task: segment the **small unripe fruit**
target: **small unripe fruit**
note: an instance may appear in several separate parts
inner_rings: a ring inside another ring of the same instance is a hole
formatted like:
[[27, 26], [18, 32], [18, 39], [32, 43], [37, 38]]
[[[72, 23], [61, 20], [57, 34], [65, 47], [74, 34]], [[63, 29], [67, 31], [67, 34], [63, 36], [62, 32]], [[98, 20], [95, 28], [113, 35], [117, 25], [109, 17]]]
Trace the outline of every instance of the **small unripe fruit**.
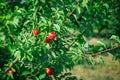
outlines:
[[52, 75], [54, 72], [53, 68], [46, 68], [46, 74], [48, 75]]
[[33, 32], [33, 34], [37, 36], [40, 32], [38, 29], [34, 29]]

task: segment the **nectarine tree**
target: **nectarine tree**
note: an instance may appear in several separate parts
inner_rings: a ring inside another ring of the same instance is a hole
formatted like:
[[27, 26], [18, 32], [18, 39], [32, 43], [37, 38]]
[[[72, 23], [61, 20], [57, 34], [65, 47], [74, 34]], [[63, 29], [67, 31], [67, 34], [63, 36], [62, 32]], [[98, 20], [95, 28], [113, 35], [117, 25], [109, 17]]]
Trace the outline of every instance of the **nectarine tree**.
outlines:
[[[88, 0], [1, 0], [0, 3], [0, 80], [12, 80], [10, 79], [26, 80], [30, 79], [37, 80], [49, 80], [54, 78], [55, 79], [63, 79], [60, 76], [63, 71], [71, 70], [72, 69], [74, 65], [79, 64], [89, 63], [95, 65], [94, 58], [94, 56], [100, 55], [103, 53], [105, 53], [118, 48], [120, 47], [119, 44], [117, 47], [111, 46], [115, 48], [112, 48], [108, 47], [103, 43], [99, 41], [100, 45], [100, 46], [96, 47], [92, 46], [86, 45], [86, 39], [91, 37], [94, 36], [94, 30], [98, 30], [99, 34], [100, 33], [105, 29], [109, 30], [110, 31], [108, 37], [115, 40], [117, 45], [120, 41], [118, 31], [120, 31], [120, 29], [114, 27], [119, 27], [120, 16], [119, 14], [120, 8], [118, 7], [120, 2], [119, 2], [112, 0], [108, 1], [103, 0], [99, 1], [95, 0], [96, 1]], [[119, 53], [115, 55], [120, 56]], [[120, 50], [117, 50], [116, 53], [120, 51]], [[100, 59], [103, 60], [102, 56]]]

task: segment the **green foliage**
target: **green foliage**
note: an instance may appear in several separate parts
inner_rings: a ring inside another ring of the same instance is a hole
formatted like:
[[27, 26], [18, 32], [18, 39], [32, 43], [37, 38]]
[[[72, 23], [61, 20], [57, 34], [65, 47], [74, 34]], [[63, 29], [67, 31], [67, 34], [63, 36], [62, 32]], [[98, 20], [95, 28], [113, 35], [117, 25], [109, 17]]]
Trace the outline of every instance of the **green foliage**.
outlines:
[[[106, 44], [100, 41], [97, 42], [100, 44], [98, 47], [91, 46], [88, 50], [89, 44], [85, 47], [87, 43], [87, 39], [91, 38], [94, 34], [94, 30], [96, 29], [100, 33], [107, 29], [108, 31], [104, 34], [107, 34], [103, 36], [106, 36], [117, 41], [119, 44], [120, 42], [120, 34], [118, 33], [120, 29], [118, 28], [120, 24], [119, 22], [120, 18], [119, 12], [120, 8], [117, 6], [119, 6], [119, 2], [114, 0], [108, 1], [100, 0], [102, 1], [93, 0], [95, 1], [85, 0], [56, 0], [58, 1], [52, 0], [26, 0], [22, 2], [20, 1], [22, 0], [1, 0], [0, 3], [0, 58], [0, 79], [4, 80], [17, 79], [21, 80], [22, 79], [26, 79], [45, 80], [49, 79], [50, 80], [54, 78], [56, 79], [58, 78], [62, 79], [63, 78], [58, 76], [65, 70], [71, 70], [72, 69], [74, 65], [78, 64], [89, 63], [95, 65], [94, 59], [91, 55], [90, 57], [89, 55], [94, 52], [103, 50], [107, 48]], [[56, 38], [49, 43], [45, 43], [44, 40], [48, 35], [52, 31], [56, 32]], [[53, 75], [53, 76], [47, 76], [44, 69], [48, 67], [52, 67], [55, 71]], [[4, 73], [4, 72], [9, 66], [16, 72], [13, 74]], [[32, 32], [35, 28], [36, 29], [40, 30], [40, 34], [36, 36], [34, 36]], [[13, 61], [18, 58], [18, 62], [16, 62], [13, 66]], [[75, 80], [74, 75], [73, 78], [72, 77], [67, 77], [66, 80], [73, 79], [74, 77]], [[104, 63], [104, 60], [102, 56], [101, 59]], [[86, 54], [88, 55], [86, 60]], [[120, 51], [119, 49], [118, 52]]]

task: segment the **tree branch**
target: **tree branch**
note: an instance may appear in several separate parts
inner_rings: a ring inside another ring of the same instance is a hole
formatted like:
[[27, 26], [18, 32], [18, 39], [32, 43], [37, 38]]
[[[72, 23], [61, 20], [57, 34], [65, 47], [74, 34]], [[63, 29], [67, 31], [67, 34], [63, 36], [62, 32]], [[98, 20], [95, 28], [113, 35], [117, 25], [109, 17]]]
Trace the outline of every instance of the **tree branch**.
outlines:
[[107, 52], [120, 48], [120, 43], [118, 46], [107, 49], [96, 53], [93, 53], [90, 55], [94, 57], [104, 53]]

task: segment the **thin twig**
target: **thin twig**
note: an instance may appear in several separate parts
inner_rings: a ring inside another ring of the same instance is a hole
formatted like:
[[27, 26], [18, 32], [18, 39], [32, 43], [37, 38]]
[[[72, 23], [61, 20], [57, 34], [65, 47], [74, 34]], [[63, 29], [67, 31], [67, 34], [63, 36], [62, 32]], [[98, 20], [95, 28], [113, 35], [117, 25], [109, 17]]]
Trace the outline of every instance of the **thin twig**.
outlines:
[[78, 0], [77, 4], [71, 12], [69, 13], [68, 14], [64, 19], [62, 22], [63, 24], [65, 22], [68, 17], [72, 15], [79, 5], [80, 3]]
[[[76, 39], [69, 45], [68, 46], [67, 51], [69, 51], [69, 50], [75, 43], [78, 39]], [[90, 28], [86, 28], [81, 34], [82, 35]]]
[[10, 68], [11, 70], [11, 67], [15, 65], [19, 60], [17, 57], [12, 63], [5, 71], [5, 74]]

